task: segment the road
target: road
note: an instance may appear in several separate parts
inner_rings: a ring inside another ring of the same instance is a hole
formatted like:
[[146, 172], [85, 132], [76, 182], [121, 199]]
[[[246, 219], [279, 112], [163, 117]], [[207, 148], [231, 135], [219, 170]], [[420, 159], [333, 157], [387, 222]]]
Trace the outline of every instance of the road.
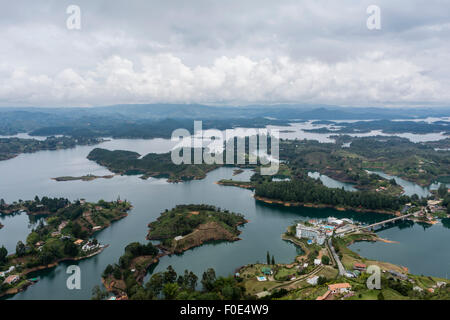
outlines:
[[346, 270], [343, 265], [332, 244], [332, 243], [331, 239], [328, 239], [328, 245], [335, 260], [338, 267], [339, 273], [339, 275], [344, 276], [346, 275]]

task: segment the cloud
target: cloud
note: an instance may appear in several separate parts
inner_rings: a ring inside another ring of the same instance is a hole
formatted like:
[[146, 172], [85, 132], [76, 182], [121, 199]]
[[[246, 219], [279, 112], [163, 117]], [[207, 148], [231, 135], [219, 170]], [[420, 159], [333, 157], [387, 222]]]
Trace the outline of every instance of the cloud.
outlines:
[[369, 32], [366, 27], [367, 7], [372, 1], [291, 0], [271, 1], [267, 0], [229, 1], [208, 0], [186, 1], [136, 0], [130, 3], [101, 0], [96, 1], [78, 0], [82, 16], [82, 30], [66, 30], [68, 1], [52, 0], [42, 3], [26, 0], [20, 3], [6, 2], [0, 12], [0, 105], [36, 105], [65, 106], [163, 102], [232, 104], [293, 102], [356, 105], [385, 105], [448, 104], [450, 88], [450, 42], [448, 5], [438, 0], [379, 0], [383, 29]]
[[138, 63], [119, 56], [113, 56], [100, 62], [93, 70], [82, 72], [67, 68], [53, 76], [42, 74], [32, 74], [24, 69], [14, 69], [0, 87], [0, 100], [22, 104], [27, 103], [35, 105], [86, 105], [128, 103], [193, 103], [238, 104], [294, 102], [347, 104], [358, 105], [392, 103], [392, 102], [408, 104], [426, 100], [437, 103], [446, 101], [450, 97], [445, 87], [425, 74], [421, 68], [405, 60], [390, 58], [379, 52], [374, 52], [352, 60], [336, 63], [325, 63], [311, 58], [300, 61], [295, 61], [287, 57], [255, 60], [244, 56], [229, 57], [223, 56], [215, 59], [211, 65], [188, 66], [179, 58], [171, 54], [159, 54], [142, 56]]

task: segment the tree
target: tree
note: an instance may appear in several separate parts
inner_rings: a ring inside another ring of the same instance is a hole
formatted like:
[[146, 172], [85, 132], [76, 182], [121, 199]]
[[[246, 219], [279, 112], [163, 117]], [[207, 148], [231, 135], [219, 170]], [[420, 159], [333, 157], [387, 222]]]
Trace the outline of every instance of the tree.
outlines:
[[108, 264], [103, 273], [102, 277], [105, 278], [112, 274], [114, 270], [114, 267], [110, 264]]
[[267, 258], [267, 263], [269, 266], [271, 261], [270, 260], [270, 256], [269, 251], [267, 251], [267, 255], [266, 260]]
[[72, 241], [66, 241], [64, 244], [64, 250], [63, 248], [64, 254], [65, 254], [69, 256], [73, 257], [77, 256], [79, 251], [78, 246], [73, 243]]
[[275, 260], [273, 255], [272, 254], [271, 264], [274, 265], [275, 265]]
[[119, 267], [120, 266], [116, 266], [114, 269], [113, 273], [113, 277], [118, 280], [122, 279], [122, 273]]
[[26, 251], [26, 247], [22, 241], [18, 241], [17, 245], [16, 246], [16, 255], [19, 257], [21, 257], [25, 255]]
[[214, 281], [216, 280], [216, 276], [215, 271], [213, 268], [208, 268], [207, 271], [206, 271], [203, 273], [201, 282], [205, 291], [212, 291], [214, 287]]
[[109, 294], [108, 293], [106, 290], [102, 290], [99, 286], [100, 285], [96, 285], [92, 290], [92, 300], [103, 300], [107, 298]]
[[446, 194], [447, 196], [448, 190], [445, 184], [440, 184], [439, 188], [438, 189], [438, 194], [440, 198], [445, 198]]
[[176, 296], [178, 292], [179, 288], [177, 283], [166, 283], [163, 288], [163, 292], [165, 299], [169, 300], [173, 300]]
[[6, 263], [7, 259], [8, 252], [6, 248], [3, 245], [0, 249], [0, 264]]
[[327, 255], [323, 255], [321, 259], [322, 264], [327, 265], [330, 263], [330, 259]]
[[317, 280], [318, 285], [322, 285], [326, 283], [327, 282], [327, 278], [323, 276], [319, 276], [318, 281]]
[[188, 276], [187, 280], [188, 288], [193, 291], [196, 289], [198, 278], [195, 274], [191, 271]]
[[177, 274], [171, 265], [169, 265], [166, 272], [164, 272], [164, 283], [175, 283], [177, 279]]

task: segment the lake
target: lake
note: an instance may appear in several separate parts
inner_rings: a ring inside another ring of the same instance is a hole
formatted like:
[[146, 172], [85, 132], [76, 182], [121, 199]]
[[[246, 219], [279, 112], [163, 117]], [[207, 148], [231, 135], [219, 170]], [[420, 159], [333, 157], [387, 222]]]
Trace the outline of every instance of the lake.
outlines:
[[[225, 187], [214, 183], [221, 179], [248, 180], [252, 173], [249, 169], [233, 177], [233, 168], [220, 168], [209, 173], [205, 179], [174, 184], [162, 179], [143, 180], [136, 176], [116, 176], [111, 179], [99, 179], [87, 182], [83, 181], [56, 182], [50, 178], [67, 175], [80, 176], [85, 174], [106, 175], [110, 171], [85, 158], [94, 147], [112, 149], [126, 149], [145, 154], [149, 152], [167, 152], [172, 146], [166, 139], [138, 140], [121, 139], [108, 141], [96, 146], [80, 146], [72, 149], [53, 151], [43, 151], [31, 154], [23, 154], [13, 159], [0, 162], [0, 197], [10, 202], [20, 199], [32, 199], [36, 196], [66, 197], [72, 200], [84, 198], [89, 201], [124, 199], [131, 201], [134, 207], [126, 218], [116, 222], [96, 236], [101, 243], [109, 244], [108, 248], [95, 257], [75, 263], [81, 267], [81, 290], [68, 290], [66, 286], [66, 267], [73, 263], [63, 263], [52, 269], [36, 273], [41, 281], [11, 299], [89, 299], [94, 285], [101, 284], [100, 277], [106, 265], [117, 262], [127, 244], [134, 241], [145, 242], [148, 223], [156, 219], [160, 213], [179, 204], [204, 203], [244, 214], [249, 223], [241, 227], [241, 240], [233, 243], [213, 243], [188, 251], [183, 254], [164, 257], [154, 268], [153, 272], [165, 270], [168, 265], [172, 265], [178, 273], [186, 269], [194, 271], [199, 277], [209, 267], [213, 267], [218, 275], [232, 275], [235, 269], [245, 264], [265, 261], [267, 251], [274, 255], [276, 262], [291, 262], [299, 251], [295, 246], [281, 239], [281, 235], [288, 226], [299, 220], [332, 216], [340, 218], [346, 217], [362, 223], [370, 223], [386, 219], [386, 215], [371, 213], [342, 212], [331, 209], [291, 208], [262, 204], [254, 200], [252, 191], [233, 187]], [[449, 267], [439, 262], [450, 258], [449, 249], [429, 250], [429, 244], [436, 242], [438, 246], [450, 242], [450, 232], [441, 225], [436, 225], [424, 230], [420, 227], [399, 229], [393, 228], [392, 234], [382, 235], [388, 238], [399, 239], [403, 246], [415, 248], [415, 253], [401, 248], [395, 253], [396, 244], [375, 247], [370, 244], [358, 248], [363, 256], [372, 256], [392, 262], [396, 254], [401, 256], [401, 263], [417, 273], [445, 276]], [[24, 241], [33, 224], [25, 214], [0, 218], [5, 227], [0, 230], [0, 245], [5, 245], [10, 252], [14, 252], [17, 241]]]

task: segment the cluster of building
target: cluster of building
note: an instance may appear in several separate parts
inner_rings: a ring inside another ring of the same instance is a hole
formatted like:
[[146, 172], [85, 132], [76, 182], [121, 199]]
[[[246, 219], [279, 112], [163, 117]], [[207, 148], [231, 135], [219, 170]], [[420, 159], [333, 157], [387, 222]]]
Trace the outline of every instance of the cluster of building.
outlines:
[[10, 266], [8, 270], [0, 272], [0, 278], [4, 278], [4, 279], [3, 283], [7, 284], [12, 285], [16, 283], [20, 280], [20, 276], [16, 274], [10, 274], [13, 273], [16, 269], [16, 267], [14, 266]]
[[324, 294], [323, 295], [316, 298], [316, 300], [326, 300], [330, 298], [334, 295], [341, 294], [348, 296], [353, 293], [351, 291], [352, 286], [348, 283], [335, 283], [337, 284], [332, 284], [328, 285], [328, 291]]
[[296, 237], [300, 239], [304, 238], [307, 239], [313, 243], [316, 243], [320, 245], [323, 245], [327, 237], [330, 237], [334, 234], [338, 235], [346, 232], [350, 230], [355, 227], [352, 220], [346, 218], [340, 219], [333, 217], [328, 217], [327, 220], [322, 220], [312, 219], [305, 223], [298, 223], [296, 227]]
[[87, 252], [99, 249], [100, 248], [104, 246], [102, 245], [95, 241], [89, 240], [82, 246], [82, 250], [85, 252]]
[[5, 283], [11, 285], [15, 284], [16, 283], [20, 280], [20, 276], [18, 275], [11, 275], [7, 276], [3, 283]]
[[439, 211], [444, 211], [447, 209], [442, 206], [442, 201], [440, 200], [428, 200], [427, 203], [427, 208], [431, 213], [435, 213]]
[[7, 270], [2, 272], [0, 272], [0, 277], [4, 278], [9, 274], [15, 270], [15, 268], [16, 267], [12, 266]]

